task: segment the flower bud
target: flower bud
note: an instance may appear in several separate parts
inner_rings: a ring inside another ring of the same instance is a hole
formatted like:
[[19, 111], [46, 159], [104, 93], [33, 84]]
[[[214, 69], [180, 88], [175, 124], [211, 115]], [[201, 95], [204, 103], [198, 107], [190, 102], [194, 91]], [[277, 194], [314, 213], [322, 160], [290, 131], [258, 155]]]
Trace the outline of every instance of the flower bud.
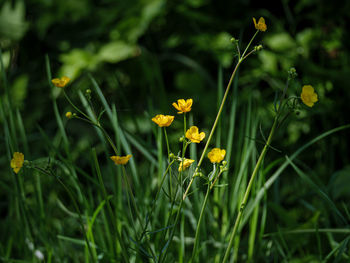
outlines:
[[256, 46], [254, 47], [254, 51], [257, 51], [255, 52], [262, 50], [263, 48], [263, 46], [261, 45]]
[[289, 79], [293, 79], [297, 77], [298, 74], [297, 73], [295, 68], [293, 67], [289, 69], [288, 74]]

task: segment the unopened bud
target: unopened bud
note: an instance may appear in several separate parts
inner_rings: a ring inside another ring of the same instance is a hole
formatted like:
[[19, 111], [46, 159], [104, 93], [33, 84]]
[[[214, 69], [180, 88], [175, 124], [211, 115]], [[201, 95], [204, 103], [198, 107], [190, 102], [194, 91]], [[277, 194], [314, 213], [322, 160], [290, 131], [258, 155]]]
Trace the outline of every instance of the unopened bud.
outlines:
[[203, 177], [204, 176], [201, 172], [198, 172], [194, 173], [193, 177]]
[[255, 51], [259, 51], [263, 49], [263, 46], [261, 45], [257, 45], [259, 46], [255, 46], [254, 49]]
[[72, 112], [69, 111], [68, 113], [67, 111], [65, 115], [67, 119], [71, 119], [73, 116]]
[[296, 78], [298, 74], [297, 73], [295, 68], [293, 67], [289, 69], [288, 74], [290, 79], [292, 79]]

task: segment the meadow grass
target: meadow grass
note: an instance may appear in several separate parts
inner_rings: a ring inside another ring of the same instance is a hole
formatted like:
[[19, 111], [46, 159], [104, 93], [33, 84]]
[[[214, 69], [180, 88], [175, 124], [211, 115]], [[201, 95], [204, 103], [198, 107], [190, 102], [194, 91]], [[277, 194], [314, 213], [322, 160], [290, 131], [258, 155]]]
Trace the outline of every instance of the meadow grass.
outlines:
[[[261, 31], [259, 27], [242, 53], [238, 41], [232, 40], [238, 54], [235, 68], [225, 90], [223, 69], [218, 67], [217, 100], [213, 99], [212, 109], [217, 111], [212, 127], [201, 127], [196, 117], [196, 100], [191, 105], [191, 109], [175, 116], [174, 122], [165, 127], [159, 127], [150, 120], [158, 112], [150, 107], [145, 119], [152, 125], [152, 133], [145, 137], [128, 131], [119, 117], [124, 113], [118, 111], [118, 106], [108, 100], [92, 75], [87, 76], [91, 86], [74, 88], [74, 83], [60, 89], [54, 86], [49, 57], [45, 57], [47, 77], [52, 107], [56, 125], [54, 133], [48, 133], [39, 124], [37, 130], [47, 155], [38, 155], [26, 131], [21, 111], [11, 104], [8, 82], [0, 51], [1, 73], [4, 93], [0, 101], [0, 112], [6, 157], [1, 160], [9, 165], [15, 152], [22, 152], [26, 160], [18, 173], [8, 171], [0, 182], [1, 190], [6, 192], [7, 213], [3, 221], [0, 254], [2, 262], [230, 262], [348, 262], [349, 231], [348, 224], [350, 218], [347, 204], [340, 206], [332, 200], [325, 186], [313, 180], [312, 171], [303, 165], [301, 154], [320, 141], [349, 129], [350, 125], [345, 125], [326, 131], [302, 145], [292, 154], [281, 154], [273, 139], [283, 134], [282, 124], [289, 115], [303, 107], [299, 97], [288, 97], [288, 83], [296, 77], [294, 69], [286, 73], [287, 83], [277, 94], [269, 121], [262, 123], [253, 96], [240, 97], [239, 76], [239, 67], [247, 58], [260, 50], [260, 46], [252, 46], [255, 36]], [[313, 212], [310, 220], [303, 224], [297, 224], [280, 203], [272, 204], [268, 195], [281, 196], [278, 183], [287, 168], [292, 169], [304, 186], [321, 199], [325, 222], [319, 221], [320, 213], [311, 203], [304, 202], [306, 209]], [[271, 211], [284, 218], [287, 227], [272, 227], [267, 218]], [[225, 149], [224, 159], [211, 163], [207, 157], [211, 148]], [[195, 125], [206, 132], [206, 137], [195, 144], [193, 137], [199, 138], [201, 134], [188, 135], [188, 129]], [[112, 162], [110, 156], [125, 156], [131, 154], [131, 158], [125, 165]], [[306, 234], [310, 240], [316, 239], [316, 246], [304, 251], [302, 245]], [[179, 169], [185, 158], [195, 160], [188, 168]], [[87, 135], [87, 146], [79, 145], [74, 141]], [[159, 92], [159, 101], [167, 101], [165, 92]], [[78, 129], [71, 137], [69, 125], [74, 125]], [[268, 151], [273, 151], [275, 159], [265, 157]], [[73, 112], [72, 117], [65, 118], [66, 109]], [[67, 100], [66, 106], [61, 105], [60, 95]], [[272, 234], [265, 229], [276, 229]], [[136, 120], [131, 120], [135, 126], [139, 125]], [[330, 227], [333, 220], [337, 228]], [[182, 63], [190, 62], [181, 57]], [[204, 76], [206, 72], [197, 67]], [[155, 77], [161, 79], [159, 71]], [[300, 241], [300, 245], [291, 244]]]

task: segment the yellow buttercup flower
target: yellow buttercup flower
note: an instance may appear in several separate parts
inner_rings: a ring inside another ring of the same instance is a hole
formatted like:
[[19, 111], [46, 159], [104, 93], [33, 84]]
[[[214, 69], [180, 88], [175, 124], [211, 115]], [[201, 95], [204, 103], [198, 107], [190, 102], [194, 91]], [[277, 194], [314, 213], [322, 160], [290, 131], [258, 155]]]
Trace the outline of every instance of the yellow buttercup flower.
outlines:
[[113, 162], [117, 165], [123, 165], [127, 164], [129, 160], [132, 156], [133, 155], [128, 155], [124, 156], [112, 156], [110, 157]]
[[174, 116], [169, 115], [165, 115], [159, 114], [152, 118], [152, 121], [156, 123], [159, 127], [166, 127], [170, 126], [174, 119]]
[[178, 170], [180, 172], [185, 170], [195, 161], [191, 159], [187, 159], [185, 158], [180, 164]]
[[73, 115], [72, 112], [66, 112], [65, 116], [67, 117], [65, 118], [71, 119]]
[[10, 164], [11, 168], [13, 168], [14, 171], [17, 175], [18, 173], [22, 167], [24, 162], [24, 157], [23, 153], [19, 152], [15, 152], [13, 155], [13, 157]]
[[70, 78], [65, 76], [61, 78], [56, 78], [52, 79], [52, 82], [54, 86], [61, 88], [63, 88], [69, 83], [70, 79]]
[[205, 133], [203, 132], [199, 133], [198, 127], [194, 126], [192, 126], [186, 131], [186, 135], [185, 133], [187, 139], [191, 140], [191, 142], [198, 143], [200, 143], [205, 137]]
[[256, 29], [260, 31], [264, 31], [263, 32], [267, 30], [267, 26], [266, 26], [264, 18], [262, 17], [259, 18], [258, 23], [257, 23], [255, 18], [253, 16], [253, 21]]
[[314, 103], [318, 101], [318, 96], [315, 92], [313, 87], [310, 85], [304, 85], [302, 88], [301, 99], [305, 105], [306, 105], [309, 107], [313, 107]]
[[209, 159], [211, 163], [219, 163], [224, 159], [226, 152], [224, 149], [217, 148], [213, 148], [208, 154], [207, 156]]
[[185, 101], [184, 99], [180, 99], [176, 102], [172, 103], [172, 107], [173, 106], [178, 110], [178, 114], [180, 114], [191, 111], [191, 109], [193, 101], [192, 99], [188, 99]]

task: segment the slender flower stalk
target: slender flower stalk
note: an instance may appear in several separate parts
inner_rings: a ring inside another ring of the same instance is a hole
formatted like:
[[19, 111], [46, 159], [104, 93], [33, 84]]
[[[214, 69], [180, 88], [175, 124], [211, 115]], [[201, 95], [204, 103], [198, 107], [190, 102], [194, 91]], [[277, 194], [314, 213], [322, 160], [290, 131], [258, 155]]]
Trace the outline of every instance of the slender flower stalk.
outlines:
[[115, 214], [114, 214], [110, 203], [108, 197], [107, 193], [102, 177], [99, 167], [96, 152], [94, 148], [93, 151], [93, 155], [99, 182], [100, 185], [102, 190], [102, 193], [107, 204], [107, 208], [109, 215], [112, 219], [111, 221], [112, 223], [112, 227], [113, 231], [116, 236], [121, 248], [122, 255], [125, 262], [129, 262], [129, 259], [126, 248], [118, 229], [116, 223], [116, 219]]
[[229, 243], [227, 248], [223, 259], [222, 262], [223, 263], [227, 262], [228, 259], [233, 245], [234, 238], [238, 229], [240, 222], [242, 218], [243, 212], [249, 196], [251, 188], [253, 184], [255, 178], [258, 173], [261, 164], [269, 147], [276, 129], [278, 122], [278, 115], [277, 115], [274, 120], [273, 126], [272, 127], [267, 141], [262, 151], [256, 164], [250, 179], [247, 187], [242, 201], [240, 207], [234, 226], [230, 236]]
[[[258, 29], [255, 34], [254, 34], [242, 55], [239, 59], [232, 73], [221, 103], [220, 107], [213, 125], [201, 156], [196, 168], [193, 174], [197, 173], [201, 165], [212, 138], [219, 120], [224, 106], [230, 89], [232, 85], [233, 81], [234, 78], [240, 65], [250, 54], [254, 53], [255, 50], [249, 53], [245, 56], [246, 53], [252, 42], [258, 33], [259, 31]], [[188, 186], [183, 196], [184, 200], [188, 194], [188, 192], [193, 182], [195, 177], [193, 175]]]
[[[130, 198], [134, 207], [134, 210], [136, 214], [136, 216], [138, 220], [140, 225], [142, 226], [142, 222], [140, 214], [138, 210], [138, 209], [133, 192], [126, 174], [125, 166], [122, 166], [122, 170], [124, 179], [126, 183], [129, 193]], [[156, 261], [157, 258], [153, 251], [149, 242], [148, 238], [146, 238], [147, 244], [149, 250], [152, 255], [153, 259]]]
[[210, 184], [208, 183], [206, 194], [203, 202], [200, 214], [196, 228], [195, 239], [193, 247], [192, 254], [191, 258], [189, 262], [192, 263], [194, 259], [195, 258], [197, 253], [196, 253], [198, 245], [199, 238], [200, 228], [204, 213], [207, 203], [209, 194], [211, 190]]
[[[164, 135], [166, 143], [168, 156], [168, 165], [169, 163], [167, 170], [169, 167], [169, 177], [168, 175], [169, 181], [169, 193], [171, 199], [172, 196], [172, 178], [171, 180], [172, 172], [170, 162], [171, 164], [174, 162], [171, 162], [170, 155], [171, 154], [169, 144], [166, 128], [165, 126], [164, 128]], [[162, 181], [164, 180], [163, 178]], [[162, 183], [161, 184], [162, 186]]]
[[39, 167], [35, 166], [32, 168], [46, 175], [53, 176], [57, 179], [57, 180], [62, 186], [68, 194], [78, 215], [78, 220], [80, 224], [82, 233], [83, 233], [86, 244], [88, 248], [88, 250], [92, 260], [96, 260], [94, 257], [90, 243], [86, 234], [86, 232], [84, 224], [79, 207], [76, 201], [72, 192], [59, 177], [52, 173], [52, 171], [47, 171]]

